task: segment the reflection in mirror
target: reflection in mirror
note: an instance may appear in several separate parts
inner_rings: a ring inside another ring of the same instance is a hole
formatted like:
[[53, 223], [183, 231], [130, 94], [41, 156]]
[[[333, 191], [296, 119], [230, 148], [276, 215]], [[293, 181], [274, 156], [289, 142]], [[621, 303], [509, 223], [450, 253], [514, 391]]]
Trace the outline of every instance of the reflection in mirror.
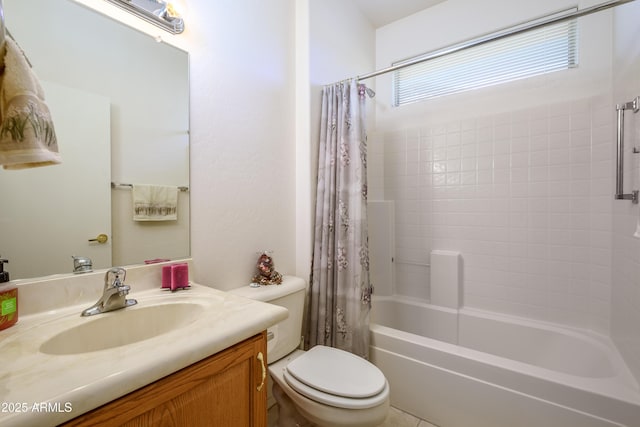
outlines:
[[[141, 263], [146, 260], [161, 258], [175, 259], [189, 256], [189, 191], [179, 191], [177, 221], [134, 221], [131, 188], [118, 186], [111, 188], [111, 182], [189, 187], [189, 114], [188, 53], [157, 41], [150, 37], [70, 0], [4, 0], [6, 26], [27, 56], [42, 84], [54, 121], [62, 163], [56, 166], [15, 171], [0, 170], [0, 254], [11, 261], [8, 265], [12, 280], [73, 271], [73, 255], [92, 258], [94, 269]], [[105, 233], [107, 240], [96, 237]]]
[[178, 34], [184, 32], [184, 22], [172, 3], [164, 0], [106, 0], [122, 8], [146, 21], [158, 26], [173, 34]]

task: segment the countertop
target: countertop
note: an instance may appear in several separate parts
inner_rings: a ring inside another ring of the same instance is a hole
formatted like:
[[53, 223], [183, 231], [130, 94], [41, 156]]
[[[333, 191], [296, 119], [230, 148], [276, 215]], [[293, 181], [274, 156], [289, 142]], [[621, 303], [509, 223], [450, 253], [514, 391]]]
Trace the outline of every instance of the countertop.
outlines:
[[[206, 300], [208, 307], [186, 326], [145, 340], [109, 349], [69, 355], [53, 355], [40, 352], [41, 344], [61, 327], [69, 327], [99, 316], [117, 316], [122, 310], [101, 314], [87, 318], [80, 317], [80, 312], [96, 301], [91, 301], [97, 293], [93, 288], [80, 299], [72, 288], [82, 289], [74, 280], [72, 286], [62, 284], [57, 288], [45, 281], [46, 291], [39, 287], [39, 292], [64, 292], [67, 300], [82, 299], [82, 303], [65, 306], [60, 301], [45, 303], [46, 296], [36, 297], [33, 288], [24, 287], [26, 301], [38, 300], [40, 305], [37, 310], [24, 308], [19, 294], [20, 319], [16, 325], [0, 332], [0, 352], [2, 356], [0, 370], [0, 422], [3, 427], [19, 426], [34, 427], [60, 424], [212, 355], [262, 331], [286, 318], [288, 314], [286, 309], [193, 283], [190, 289], [172, 293], [146, 284], [136, 289], [136, 283], [131, 283], [132, 289], [128, 297], [138, 299], [138, 305], [123, 310], [133, 310], [146, 304], [161, 304], [184, 300]], [[100, 291], [102, 274], [86, 280], [97, 281]], [[153, 279], [157, 279], [157, 271], [144, 272]]]

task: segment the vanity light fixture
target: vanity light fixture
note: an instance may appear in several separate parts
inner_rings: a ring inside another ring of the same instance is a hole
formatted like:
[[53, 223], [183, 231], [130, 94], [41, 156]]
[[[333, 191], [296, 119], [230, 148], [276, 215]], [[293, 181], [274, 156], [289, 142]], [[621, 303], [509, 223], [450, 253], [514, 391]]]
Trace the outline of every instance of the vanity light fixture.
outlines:
[[160, 0], [105, 0], [111, 3], [118, 6], [142, 19], [159, 27], [173, 34], [181, 34], [184, 30], [184, 20], [175, 9], [173, 5], [170, 1]]

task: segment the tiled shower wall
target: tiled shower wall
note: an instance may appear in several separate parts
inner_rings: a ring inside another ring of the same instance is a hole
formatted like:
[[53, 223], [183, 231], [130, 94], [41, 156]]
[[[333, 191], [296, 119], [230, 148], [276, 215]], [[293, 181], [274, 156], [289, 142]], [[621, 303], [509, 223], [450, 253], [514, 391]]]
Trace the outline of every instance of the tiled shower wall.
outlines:
[[[640, 323], [640, 238], [633, 237], [634, 232], [640, 227], [640, 206], [632, 204], [628, 201], [615, 201], [614, 205], [613, 218], [613, 270], [612, 317], [611, 334], [618, 348], [638, 381], [640, 381], [640, 335], [637, 330]], [[628, 102], [640, 95], [640, 46], [637, 41], [637, 23], [640, 16], [640, 2], [633, 2], [616, 8], [614, 31], [614, 59], [613, 63], [614, 77], [614, 100], [618, 103]], [[640, 114], [628, 111], [625, 115], [625, 171], [629, 171], [625, 178], [625, 192], [640, 188], [640, 155], [631, 153], [633, 147], [640, 147]]]
[[593, 329], [608, 333], [611, 295], [612, 205], [614, 137], [614, 111], [610, 94], [504, 113], [432, 124], [373, 135], [370, 139], [370, 181], [372, 197], [395, 202], [395, 293], [429, 300], [429, 254], [432, 249], [460, 250], [464, 259], [464, 306], [484, 309]]

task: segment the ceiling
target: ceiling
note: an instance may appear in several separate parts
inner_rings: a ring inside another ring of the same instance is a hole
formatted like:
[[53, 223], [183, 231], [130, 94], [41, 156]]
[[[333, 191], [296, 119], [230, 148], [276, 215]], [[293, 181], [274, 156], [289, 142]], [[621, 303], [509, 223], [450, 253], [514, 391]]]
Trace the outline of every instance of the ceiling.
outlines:
[[375, 28], [383, 26], [397, 20], [413, 14], [442, 2], [446, 0], [352, 0], [369, 20]]

